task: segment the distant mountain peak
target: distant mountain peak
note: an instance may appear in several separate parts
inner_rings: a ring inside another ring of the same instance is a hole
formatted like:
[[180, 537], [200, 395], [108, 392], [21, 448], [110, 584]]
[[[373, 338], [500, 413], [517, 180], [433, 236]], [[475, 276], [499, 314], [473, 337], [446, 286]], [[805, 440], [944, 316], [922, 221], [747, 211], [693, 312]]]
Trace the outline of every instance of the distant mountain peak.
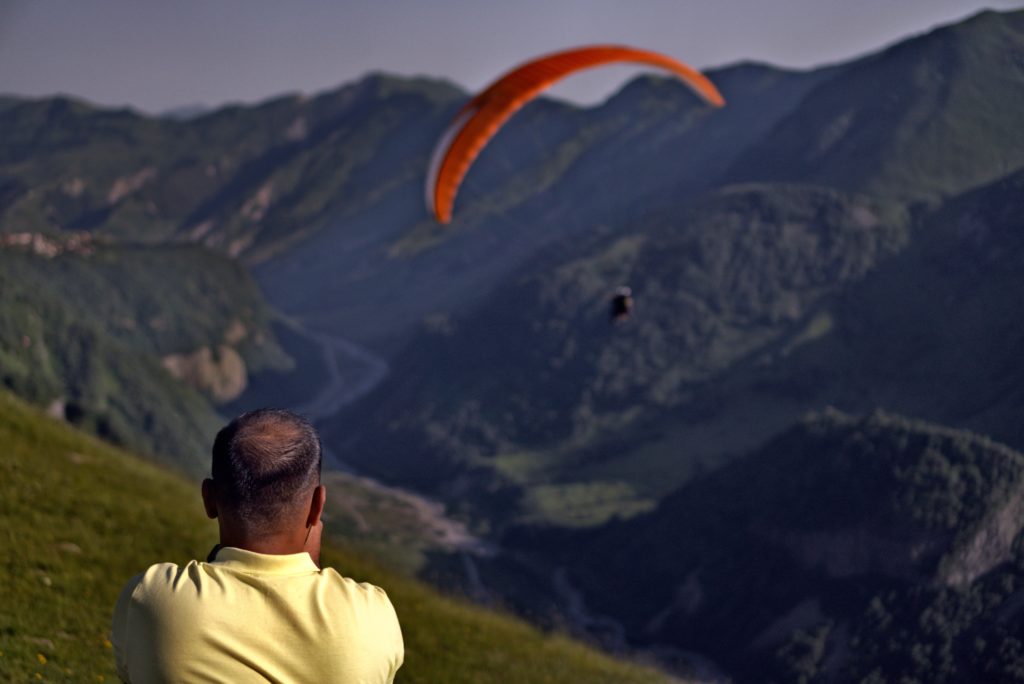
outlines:
[[1024, 112], [1024, 61], [1020, 47], [1024, 41], [1024, 11], [1011, 13], [983, 12], [956, 24], [944, 25], [838, 67], [838, 71], [807, 94], [797, 108], [737, 161], [730, 176], [731, 180], [799, 180], [911, 200], [936, 198], [986, 183], [1024, 164], [1024, 141], [1019, 134], [1019, 122]]
[[159, 113], [158, 116], [161, 118], [184, 121], [196, 118], [212, 111], [214, 108], [204, 103], [194, 103], [170, 108]]

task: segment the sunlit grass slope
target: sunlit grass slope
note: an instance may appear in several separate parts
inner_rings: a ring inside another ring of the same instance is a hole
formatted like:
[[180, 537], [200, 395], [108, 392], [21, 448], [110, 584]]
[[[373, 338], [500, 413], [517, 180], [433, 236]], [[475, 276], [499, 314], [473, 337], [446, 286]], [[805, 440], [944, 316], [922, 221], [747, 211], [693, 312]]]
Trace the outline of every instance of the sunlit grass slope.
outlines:
[[[0, 392], [0, 681], [115, 681], [109, 638], [110, 613], [123, 581], [152, 563], [167, 560], [182, 562], [205, 554], [215, 540], [215, 527], [202, 515], [195, 486], [186, 480], [43, 416], [7, 393]], [[653, 671], [616, 661], [568, 639], [545, 634], [517, 620], [440, 596], [424, 585], [377, 570], [372, 563], [329, 548], [323, 559], [342, 573], [386, 587], [403, 624], [407, 653], [399, 682], [656, 682], [666, 678]]]

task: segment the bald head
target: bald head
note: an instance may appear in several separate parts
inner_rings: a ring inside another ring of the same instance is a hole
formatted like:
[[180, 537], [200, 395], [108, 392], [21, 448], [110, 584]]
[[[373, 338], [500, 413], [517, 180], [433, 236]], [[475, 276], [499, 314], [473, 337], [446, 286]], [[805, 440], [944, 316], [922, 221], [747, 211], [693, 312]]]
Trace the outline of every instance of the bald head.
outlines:
[[288, 411], [273, 409], [263, 409], [239, 415], [218, 433], [212, 449], [212, 477], [220, 506], [231, 511], [238, 520], [253, 530], [271, 530], [279, 526], [299, 506], [306, 502], [304, 495], [319, 484], [322, 457], [320, 440], [313, 426], [304, 418]]

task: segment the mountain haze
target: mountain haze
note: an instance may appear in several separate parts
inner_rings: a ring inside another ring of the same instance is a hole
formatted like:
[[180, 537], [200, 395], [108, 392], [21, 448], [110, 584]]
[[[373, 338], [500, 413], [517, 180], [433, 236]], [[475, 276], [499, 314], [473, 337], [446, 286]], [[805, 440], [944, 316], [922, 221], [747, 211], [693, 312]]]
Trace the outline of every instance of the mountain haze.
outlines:
[[[423, 207], [424, 174], [434, 143], [469, 95], [445, 81], [377, 74], [312, 97], [292, 95], [182, 118], [149, 117], [63, 98], [0, 98], [0, 379], [4, 387], [68, 422], [198, 476], [214, 430], [228, 415], [267, 403], [298, 408], [314, 416], [332, 458], [354, 471], [331, 482], [360, 482], [341, 503], [349, 542], [438, 585], [627, 654], [644, 653], [672, 671], [710, 681], [835, 682], [1023, 681], [1021, 531], [1024, 465], [1024, 323], [1024, 12], [984, 12], [846, 63], [800, 72], [748, 61], [707, 71], [729, 103], [715, 111], [671, 78], [640, 76], [599, 106], [586, 108], [540, 97], [518, 112], [482, 152], [459, 193], [452, 224], [438, 227]], [[1, 394], [13, 417], [0, 431], [46, 434], [57, 428]], [[423, 510], [473, 544], [416, 540]], [[629, 321], [609, 324], [609, 297], [627, 284], [637, 303]], [[421, 674], [451, 664], [421, 632]], [[453, 615], [414, 590], [408, 595], [419, 616]], [[541, 674], [589, 679], [539, 664]], [[478, 629], [469, 617], [457, 629], [466, 638]], [[488, 675], [509, 664], [477, 663]]]

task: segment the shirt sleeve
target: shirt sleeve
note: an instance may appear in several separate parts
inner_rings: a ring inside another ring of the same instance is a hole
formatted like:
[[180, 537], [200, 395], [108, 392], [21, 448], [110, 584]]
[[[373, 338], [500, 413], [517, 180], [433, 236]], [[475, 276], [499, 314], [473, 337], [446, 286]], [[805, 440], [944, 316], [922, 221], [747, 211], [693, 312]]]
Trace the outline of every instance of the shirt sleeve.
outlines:
[[135, 591], [143, 579], [143, 574], [139, 574], [131, 579], [122, 590], [116, 603], [113, 614], [111, 640], [115, 659], [116, 670], [119, 677], [125, 684], [130, 684], [130, 678], [128, 670], [128, 646], [129, 622], [132, 600]]
[[385, 593], [385, 601], [390, 612], [392, 627], [392, 636], [391, 641], [393, 645], [393, 650], [389, 675], [388, 684], [392, 684], [397, 672], [404, 662], [404, 642], [398, 618], [392, 603]]

